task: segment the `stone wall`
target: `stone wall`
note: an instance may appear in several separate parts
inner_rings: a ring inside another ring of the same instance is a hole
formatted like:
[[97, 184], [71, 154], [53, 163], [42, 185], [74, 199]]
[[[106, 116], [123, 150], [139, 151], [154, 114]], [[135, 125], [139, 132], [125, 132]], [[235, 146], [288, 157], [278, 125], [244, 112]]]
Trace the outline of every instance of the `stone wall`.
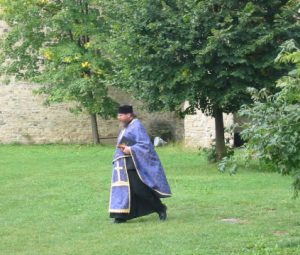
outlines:
[[[196, 115], [188, 115], [185, 117], [184, 124], [185, 130], [184, 137], [185, 145], [189, 147], [210, 147], [215, 138], [215, 123], [214, 118], [205, 116], [201, 111], [197, 111]], [[233, 116], [224, 114], [223, 116], [224, 122], [225, 127], [228, 127], [233, 124]], [[231, 144], [233, 143], [232, 138], [226, 134], [226, 138], [229, 139]]]
[[[85, 114], [75, 115], [69, 111], [72, 104], [65, 103], [48, 106], [43, 106], [44, 97], [39, 95], [34, 95], [32, 91], [39, 86], [20, 82], [7, 85], [0, 84], [0, 143], [44, 144], [45, 143], [92, 143], [92, 137], [89, 115]], [[172, 113], [150, 114], [142, 110], [141, 103], [133, 100], [129, 95], [115, 90], [112, 95], [121, 103], [126, 103], [133, 104], [138, 116], [144, 123], [148, 129], [154, 121], [167, 121], [172, 125], [176, 139], [182, 139], [184, 134], [183, 129], [183, 120], [175, 118]], [[114, 143], [119, 131], [119, 125], [117, 120], [104, 120], [100, 118], [98, 120], [100, 138], [110, 138], [101, 140], [105, 143]]]
[[[11, 143], [34, 144], [55, 143], [92, 143], [92, 137], [90, 119], [87, 114], [82, 114], [76, 115], [70, 112], [70, 108], [72, 104], [65, 103], [48, 106], [43, 105], [44, 97], [39, 95], [34, 95], [33, 90], [39, 86], [21, 82], [8, 85], [0, 84], [0, 143], [8, 144]], [[156, 123], [169, 123], [172, 128], [175, 138], [179, 141], [183, 140], [187, 147], [209, 147], [212, 143], [215, 136], [214, 119], [206, 116], [199, 111], [194, 115], [187, 115], [184, 120], [177, 118], [171, 113], [149, 113], [143, 109], [143, 104], [131, 98], [128, 94], [118, 91], [114, 91], [110, 93], [120, 104], [133, 104], [139, 119], [143, 121], [147, 129], [151, 132], [151, 126]], [[99, 133], [101, 138], [101, 143], [114, 143], [119, 131], [119, 125], [117, 120], [105, 120], [98, 118]], [[224, 115], [225, 126], [230, 126], [233, 122], [233, 115]]]

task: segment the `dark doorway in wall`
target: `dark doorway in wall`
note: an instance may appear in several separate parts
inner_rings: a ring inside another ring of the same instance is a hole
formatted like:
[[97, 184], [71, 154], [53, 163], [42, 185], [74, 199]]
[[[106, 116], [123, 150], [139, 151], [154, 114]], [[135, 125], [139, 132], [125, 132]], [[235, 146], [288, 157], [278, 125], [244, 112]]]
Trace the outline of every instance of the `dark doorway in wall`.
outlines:
[[234, 132], [234, 147], [238, 148], [239, 147], [243, 146], [245, 143], [245, 142], [242, 138], [240, 134], [241, 133], [236, 132], [235, 134]]

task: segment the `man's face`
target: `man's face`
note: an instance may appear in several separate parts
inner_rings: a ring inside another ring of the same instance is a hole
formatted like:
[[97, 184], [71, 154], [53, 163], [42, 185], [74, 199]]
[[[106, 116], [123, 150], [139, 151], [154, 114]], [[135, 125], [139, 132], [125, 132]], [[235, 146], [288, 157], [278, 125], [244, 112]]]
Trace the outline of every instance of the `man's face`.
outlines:
[[121, 114], [119, 113], [117, 117], [119, 121], [120, 122], [124, 125], [127, 125], [132, 119], [132, 114], [128, 113], [130, 114]]

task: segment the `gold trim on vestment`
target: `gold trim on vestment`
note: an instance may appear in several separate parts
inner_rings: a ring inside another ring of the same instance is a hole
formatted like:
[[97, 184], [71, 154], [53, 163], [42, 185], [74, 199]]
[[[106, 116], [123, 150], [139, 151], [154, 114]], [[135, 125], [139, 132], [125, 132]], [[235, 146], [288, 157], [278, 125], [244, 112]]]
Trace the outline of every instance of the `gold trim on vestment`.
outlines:
[[129, 155], [123, 155], [125, 156], [120, 156], [113, 160], [112, 162], [113, 164], [116, 160], [127, 157], [132, 157]]
[[113, 187], [120, 186], [129, 186], [129, 183], [124, 181], [119, 181], [112, 184]]
[[124, 158], [125, 173], [126, 173], [128, 185], [129, 199], [129, 212], [127, 213], [130, 213], [131, 205], [131, 192], [129, 179], [127, 167], [126, 162], [126, 158]]
[[130, 207], [129, 209], [110, 209], [110, 211], [108, 212], [113, 213], [128, 213], [129, 215], [130, 211]]
[[[118, 175], [118, 180], [117, 182], [113, 182], [114, 171], [113, 171], [111, 185], [111, 191], [109, 205], [109, 212], [112, 213], [130, 213], [131, 205], [131, 192], [130, 188], [129, 177], [127, 171], [126, 161], [126, 157], [119, 157], [118, 159], [122, 160], [123, 159], [124, 168], [121, 169], [124, 170], [127, 178], [127, 182], [125, 181], [121, 181], [120, 174], [120, 168], [119, 170], [114, 167], [114, 170], [116, 170]], [[123, 209], [112, 209], [110, 208], [112, 195], [112, 191], [113, 187], [121, 187], [119, 186], [124, 186], [128, 187], [128, 192], [129, 200], [128, 204], [129, 208]], [[119, 167], [119, 163], [117, 167], [118, 169]], [[114, 159], [113, 163], [115, 161]]]

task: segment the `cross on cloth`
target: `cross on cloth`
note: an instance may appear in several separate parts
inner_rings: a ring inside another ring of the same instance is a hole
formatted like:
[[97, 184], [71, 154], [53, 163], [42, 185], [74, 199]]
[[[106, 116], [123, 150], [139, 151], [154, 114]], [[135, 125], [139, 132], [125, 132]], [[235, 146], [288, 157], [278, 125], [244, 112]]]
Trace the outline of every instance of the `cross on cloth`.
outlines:
[[115, 168], [116, 172], [117, 170], [118, 176], [118, 181], [122, 180], [121, 179], [120, 174], [120, 170], [123, 170], [123, 167], [120, 166], [119, 161], [116, 162], [117, 166]]

